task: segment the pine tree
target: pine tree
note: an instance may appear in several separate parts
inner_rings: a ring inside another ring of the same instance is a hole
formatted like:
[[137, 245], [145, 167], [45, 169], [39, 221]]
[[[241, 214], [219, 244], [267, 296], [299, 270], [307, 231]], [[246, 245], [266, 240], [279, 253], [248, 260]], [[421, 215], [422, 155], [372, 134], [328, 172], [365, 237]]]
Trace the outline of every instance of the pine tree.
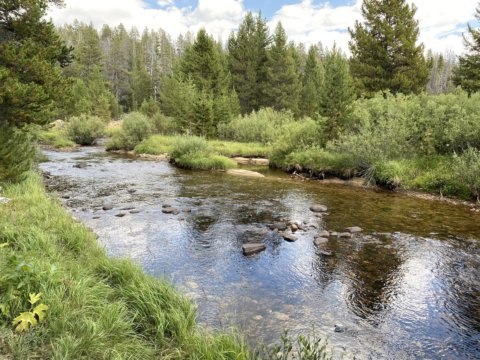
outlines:
[[[480, 29], [474, 29], [469, 23], [468, 28], [468, 35], [464, 35], [464, 43], [468, 53], [459, 57], [459, 67], [455, 70], [453, 82], [456, 86], [460, 86], [470, 94], [480, 91]], [[480, 3], [476, 10], [475, 18], [480, 22]]]
[[296, 50], [291, 46], [287, 45], [287, 37], [284, 29], [280, 21], [276, 28], [273, 40], [273, 44], [270, 50], [269, 63], [269, 80], [270, 90], [268, 96], [268, 101], [267, 105], [277, 110], [290, 110], [296, 114], [298, 111], [298, 104], [300, 87], [299, 74], [294, 52]]
[[66, 66], [70, 60], [70, 51], [61, 40], [52, 23], [43, 18], [50, 3], [56, 2], [44, 0], [2, 0], [0, 4], [0, 126], [12, 126], [21, 127], [33, 123], [42, 124], [51, 120], [56, 107], [55, 101], [59, 101], [65, 93], [65, 81], [61, 74], [61, 66]]
[[231, 33], [228, 43], [228, 54], [229, 68], [232, 78], [232, 82], [238, 97], [242, 114], [249, 113], [254, 110], [258, 110], [262, 103], [264, 96], [263, 92], [265, 88], [267, 68], [267, 49], [271, 41], [265, 21], [259, 14], [256, 19], [250, 11], [245, 17], [237, 33]]
[[324, 62], [325, 64], [325, 76], [323, 89], [321, 93], [320, 112], [322, 116], [326, 117], [327, 121], [325, 131], [326, 138], [330, 140], [336, 138], [341, 130], [345, 128], [354, 98], [353, 89], [353, 82], [349, 70], [348, 61], [338, 48], [335, 46], [329, 51], [327, 51]]
[[428, 68], [423, 55], [423, 44], [417, 45], [419, 30], [418, 22], [414, 18], [417, 9], [414, 5], [410, 6], [406, 0], [364, 0], [362, 6], [362, 14], [364, 18], [364, 23], [356, 22], [353, 30], [349, 29], [351, 40], [349, 44], [352, 55], [351, 60], [351, 72], [357, 83], [357, 88], [362, 95], [370, 96], [379, 91], [389, 91], [393, 93], [418, 93], [424, 90], [428, 79]]
[[320, 98], [323, 90], [324, 78], [324, 71], [322, 63], [319, 60], [318, 50], [316, 46], [309, 47], [309, 49], [305, 65], [305, 67], [302, 79], [302, 89], [300, 99], [300, 112], [302, 116], [307, 116], [315, 118], [319, 112], [320, 108]]

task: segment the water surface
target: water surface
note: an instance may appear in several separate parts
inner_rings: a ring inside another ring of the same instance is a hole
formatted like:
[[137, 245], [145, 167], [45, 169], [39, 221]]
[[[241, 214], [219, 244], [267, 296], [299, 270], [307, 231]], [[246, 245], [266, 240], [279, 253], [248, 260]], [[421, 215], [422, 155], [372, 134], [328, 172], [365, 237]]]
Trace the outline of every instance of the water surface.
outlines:
[[[166, 276], [199, 304], [199, 323], [212, 328], [223, 328], [233, 323], [254, 343], [276, 341], [285, 327], [294, 332], [308, 332], [314, 327], [318, 333], [327, 338], [336, 355], [360, 359], [480, 359], [480, 216], [463, 207], [359, 188], [290, 179], [286, 174], [265, 169], [266, 179], [254, 179], [232, 176], [218, 172], [193, 172], [176, 169], [166, 162], [145, 161], [105, 153], [102, 148], [92, 147], [72, 153], [45, 152], [51, 161], [42, 164], [42, 169], [53, 174], [48, 187], [56, 192], [74, 216], [93, 229], [110, 255], [130, 257], [154, 276]], [[365, 231], [352, 239], [331, 238], [320, 250], [331, 252], [333, 256], [323, 256], [313, 244], [313, 238], [320, 230], [341, 231], [349, 226], [361, 226]], [[290, 244], [266, 226], [281, 220], [299, 221], [308, 230], [297, 232], [298, 241]], [[265, 242], [267, 251], [251, 257], [244, 257], [241, 249], [243, 242]], [[308, 208], [317, 202], [329, 207], [328, 215], [318, 219]], [[190, 211], [171, 215], [162, 213], [163, 204]], [[113, 204], [113, 210], [101, 210], [104, 204]], [[334, 332], [335, 325], [341, 325], [344, 332]]]

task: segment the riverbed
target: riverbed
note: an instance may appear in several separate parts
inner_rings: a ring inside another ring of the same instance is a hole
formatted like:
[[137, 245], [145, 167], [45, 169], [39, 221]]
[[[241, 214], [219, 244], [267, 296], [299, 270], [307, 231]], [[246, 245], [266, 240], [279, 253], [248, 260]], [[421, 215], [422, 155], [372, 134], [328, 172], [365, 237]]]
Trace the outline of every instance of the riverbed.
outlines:
[[[254, 169], [264, 174], [264, 178], [237, 177], [220, 172], [194, 172], [177, 169], [168, 163], [106, 153], [102, 147], [91, 147], [72, 152], [44, 151], [50, 161], [41, 164], [41, 169], [50, 174], [47, 184], [72, 214], [96, 233], [109, 255], [131, 258], [150, 275], [167, 278], [199, 305], [199, 324], [212, 329], [224, 329], [234, 325], [253, 345], [277, 341], [285, 328], [293, 334], [315, 332], [325, 338], [336, 357], [364, 359], [480, 359], [480, 215], [463, 206], [412, 198], [399, 194], [317, 181], [298, 181], [283, 173], [263, 168]], [[342, 232], [349, 226], [360, 226], [364, 231], [348, 239], [332, 236], [318, 248], [313, 243], [314, 236], [324, 230]], [[295, 232], [296, 242], [288, 242], [270, 225], [295, 221], [303, 229]], [[264, 243], [267, 250], [252, 256], [243, 256], [242, 245], [250, 242]], [[328, 206], [327, 214], [318, 216], [309, 209], [314, 203]], [[178, 210], [178, 214], [164, 214], [167, 205]]]

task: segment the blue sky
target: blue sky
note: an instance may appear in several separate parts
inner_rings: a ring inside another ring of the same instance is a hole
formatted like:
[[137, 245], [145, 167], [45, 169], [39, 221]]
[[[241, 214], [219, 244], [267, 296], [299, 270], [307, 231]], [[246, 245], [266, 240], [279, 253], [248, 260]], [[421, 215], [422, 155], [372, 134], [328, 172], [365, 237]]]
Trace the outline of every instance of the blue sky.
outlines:
[[[193, 33], [203, 28], [220, 40], [225, 41], [231, 32], [236, 30], [247, 11], [261, 11], [268, 21], [271, 29], [281, 20], [290, 40], [303, 43], [307, 46], [321, 42], [324, 46], [331, 47], [334, 43], [348, 53], [349, 34], [346, 30], [354, 25], [356, 20], [362, 20], [360, 9], [362, 0], [283, 0], [276, 1], [266, 0], [64, 0], [65, 7], [51, 10], [49, 15], [56, 24], [72, 23], [75, 19], [92, 24], [100, 29], [103, 24], [115, 26], [121, 23], [128, 27], [135, 27], [141, 31], [145, 28], [154, 29], [163, 28], [174, 40], [180, 34], [184, 34], [189, 31]], [[420, 24], [420, 41], [425, 44], [425, 48], [439, 52], [452, 51], [458, 54], [464, 51], [462, 36], [468, 22], [475, 24], [473, 15], [479, 0], [406, 0], [415, 4], [418, 10], [416, 16]]]
[[[268, 19], [271, 19], [274, 15], [282, 6], [295, 4], [299, 2], [294, 0], [279, 0], [275, 1], [269, 0], [244, 0], [243, 2], [246, 9], [256, 12], [261, 11], [264, 16]], [[186, 7], [190, 7], [195, 8], [198, 4], [198, 0], [177, 0], [173, 1], [174, 5], [181, 8]], [[335, 7], [342, 5], [346, 5], [354, 3], [356, 1], [340, 0], [333, 0], [327, 2]], [[150, 7], [155, 8], [161, 8], [157, 0], [146, 0]], [[314, 0], [313, 3], [317, 5], [325, 4], [327, 1], [319, 0]]]

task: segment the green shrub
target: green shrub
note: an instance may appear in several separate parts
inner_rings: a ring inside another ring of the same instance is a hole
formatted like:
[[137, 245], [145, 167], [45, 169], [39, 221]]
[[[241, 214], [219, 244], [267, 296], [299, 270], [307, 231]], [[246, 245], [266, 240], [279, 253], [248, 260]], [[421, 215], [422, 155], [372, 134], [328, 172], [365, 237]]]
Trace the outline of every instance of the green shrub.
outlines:
[[480, 151], [475, 148], [469, 147], [465, 152], [460, 155], [454, 154], [452, 167], [453, 177], [460, 182], [469, 188], [471, 198], [477, 200], [475, 201], [480, 202]]
[[30, 169], [35, 155], [35, 147], [32, 134], [26, 129], [21, 130], [14, 127], [4, 126], [0, 126], [0, 181], [4, 181], [17, 182], [22, 180]]
[[152, 125], [153, 129], [153, 132], [166, 135], [171, 135], [176, 134], [180, 132], [179, 124], [177, 122], [173, 117], [169, 117], [164, 115], [160, 113], [155, 113], [151, 118]]
[[131, 143], [137, 144], [151, 135], [152, 129], [151, 124], [149, 120], [146, 116], [142, 114], [137, 112], [132, 112], [124, 117], [122, 125], [122, 129], [127, 137], [133, 142]]
[[152, 126], [150, 120], [144, 115], [138, 112], [132, 112], [124, 117], [120, 130], [115, 131], [111, 139], [106, 146], [107, 150], [133, 150], [135, 146], [150, 136], [152, 131]]
[[238, 141], [241, 142], [256, 142], [264, 144], [272, 144], [280, 135], [284, 133], [283, 129], [285, 125], [295, 122], [292, 112], [279, 112], [269, 108], [265, 108], [247, 115], [238, 117], [232, 120], [231, 122], [219, 124], [218, 129], [218, 134], [221, 139]]
[[281, 168], [286, 167], [286, 157], [293, 152], [304, 150], [311, 148], [317, 148], [323, 144], [323, 128], [321, 124], [309, 118], [305, 118], [304, 120], [294, 122], [284, 125], [281, 135], [276, 140], [273, 145], [270, 161], [272, 165]]
[[104, 134], [105, 126], [105, 122], [101, 118], [94, 116], [84, 114], [79, 116], [70, 118], [67, 124], [66, 131], [69, 138], [76, 143], [82, 145], [91, 145], [100, 137]]

